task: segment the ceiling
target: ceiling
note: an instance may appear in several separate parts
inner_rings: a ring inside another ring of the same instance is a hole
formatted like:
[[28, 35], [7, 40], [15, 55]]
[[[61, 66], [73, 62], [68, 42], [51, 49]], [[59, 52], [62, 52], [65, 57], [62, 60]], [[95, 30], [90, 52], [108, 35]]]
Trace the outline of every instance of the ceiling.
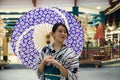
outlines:
[[[37, 0], [36, 5], [36, 7], [58, 7], [67, 11], [72, 11], [72, 7], [76, 5], [77, 6], [79, 7], [79, 12], [89, 13], [98, 14], [99, 14], [100, 11], [105, 11], [109, 6], [110, 8], [109, 0]], [[10, 21], [11, 26], [12, 25], [16, 24], [13, 22], [16, 22], [20, 16], [21, 17], [23, 15], [22, 12], [25, 13], [23, 12], [28, 12], [30, 10], [35, 8], [32, 2], [32, 0], [0, 0], [0, 16], [5, 19], [4, 20], [8, 25]], [[2, 14], [1, 16], [2, 11], [3, 12], [7, 13], [7, 16], [6, 14]], [[11, 16], [10, 12], [15, 12], [13, 16], [13, 13]], [[102, 8], [100, 9], [96, 9], [97, 6], [98, 8], [98, 6]], [[92, 15], [92, 18], [90, 17], [92, 20], [93, 16]], [[118, 7], [120, 8], [119, 5]], [[18, 14], [15, 14], [16, 13]]]
[[[54, 7], [52, 6], [62, 8], [66, 10], [71, 11], [73, 6], [74, 6], [74, 4], [75, 2], [73, 1], [76, 1], [76, 5], [79, 6], [80, 9], [83, 10], [83, 8], [87, 10], [85, 11], [89, 10], [92, 10], [94, 14], [95, 13], [98, 13], [99, 11], [103, 11], [110, 6], [109, 4], [109, 0], [37, 0], [36, 5], [38, 7]], [[0, 10], [3, 10], [3, 12], [6, 8], [6, 10], [9, 9], [13, 9], [17, 8], [15, 9], [20, 10], [22, 9], [24, 12], [25, 8], [27, 10], [34, 8], [33, 3], [32, 5], [32, 0], [0, 0]], [[98, 8], [98, 6], [102, 8], [100, 9], [96, 9], [97, 6]]]
[[[80, 7], [84, 7], [89, 9], [93, 9], [99, 11], [103, 11], [110, 6], [109, 4], [109, 0], [78, 0], [77, 2], [79, 3], [77, 5]], [[101, 7], [101, 9], [96, 9], [96, 7]]]

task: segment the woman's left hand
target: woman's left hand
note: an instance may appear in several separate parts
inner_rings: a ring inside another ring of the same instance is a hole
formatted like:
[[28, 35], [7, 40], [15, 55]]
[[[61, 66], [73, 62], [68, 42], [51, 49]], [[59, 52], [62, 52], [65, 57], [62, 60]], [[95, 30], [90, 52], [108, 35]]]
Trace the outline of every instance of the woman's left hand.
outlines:
[[60, 63], [58, 63], [58, 61], [53, 58], [52, 58], [50, 62], [52, 64], [57, 67], [61, 66], [60, 65]]

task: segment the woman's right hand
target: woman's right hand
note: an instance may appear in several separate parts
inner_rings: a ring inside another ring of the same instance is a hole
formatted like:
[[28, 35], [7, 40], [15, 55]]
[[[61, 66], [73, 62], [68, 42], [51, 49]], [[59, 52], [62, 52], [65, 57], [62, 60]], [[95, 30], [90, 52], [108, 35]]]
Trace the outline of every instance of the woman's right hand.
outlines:
[[47, 63], [51, 63], [51, 59], [53, 59], [53, 57], [51, 56], [47, 56], [44, 58], [44, 62]]

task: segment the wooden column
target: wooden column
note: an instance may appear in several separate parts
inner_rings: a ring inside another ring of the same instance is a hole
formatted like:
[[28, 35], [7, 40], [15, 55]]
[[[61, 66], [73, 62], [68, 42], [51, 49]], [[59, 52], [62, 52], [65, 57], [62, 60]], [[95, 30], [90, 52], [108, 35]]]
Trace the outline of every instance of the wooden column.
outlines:
[[77, 0], [74, 0], [74, 6], [77, 6]]
[[32, 2], [34, 6], [35, 8], [36, 6], [36, 0], [32, 0]]
[[78, 16], [79, 8], [77, 5], [77, 0], [74, 0], [74, 6], [72, 7], [73, 15], [74, 15]]
[[4, 37], [3, 40], [3, 60], [6, 61], [8, 60], [8, 48], [7, 37]]
[[[103, 26], [102, 25], [103, 29], [103, 30], [102, 30], [105, 36], [105, 30], [104, 32], [105, 28], [104, 30], [105, 23], [105, 15], [104, 11], [100, 11], [102, 12], [99, 12], [100, 16], [100, 22], [101, 22]], [[101, 39], [100, 40], [100, 46], [104, 46], [105, 42], [105, 38]]]

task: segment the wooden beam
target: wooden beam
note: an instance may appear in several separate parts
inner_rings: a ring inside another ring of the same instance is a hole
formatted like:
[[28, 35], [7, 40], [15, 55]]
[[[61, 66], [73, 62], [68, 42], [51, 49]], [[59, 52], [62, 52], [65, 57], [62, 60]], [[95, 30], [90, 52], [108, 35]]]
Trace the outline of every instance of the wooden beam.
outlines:
[[109, 3], [111, 6], [112, 7], [119, 3], [120, 1], [120, 0], [115, 0], [117, 1], [111, 0], [109, 0]]
[[[105, 14], [106, 13], [110, 12], [110, 10], [115, 8], [116, 6], [120, 4], [120, 0], [112, 1], [114, 0], [109, 0], [110, 7], [105, 10]], [[120, 9], [119, 7], [118, 9]]]
[[112, 4], [112, 0], [109, 0], [109, 4], [111, 5]]

